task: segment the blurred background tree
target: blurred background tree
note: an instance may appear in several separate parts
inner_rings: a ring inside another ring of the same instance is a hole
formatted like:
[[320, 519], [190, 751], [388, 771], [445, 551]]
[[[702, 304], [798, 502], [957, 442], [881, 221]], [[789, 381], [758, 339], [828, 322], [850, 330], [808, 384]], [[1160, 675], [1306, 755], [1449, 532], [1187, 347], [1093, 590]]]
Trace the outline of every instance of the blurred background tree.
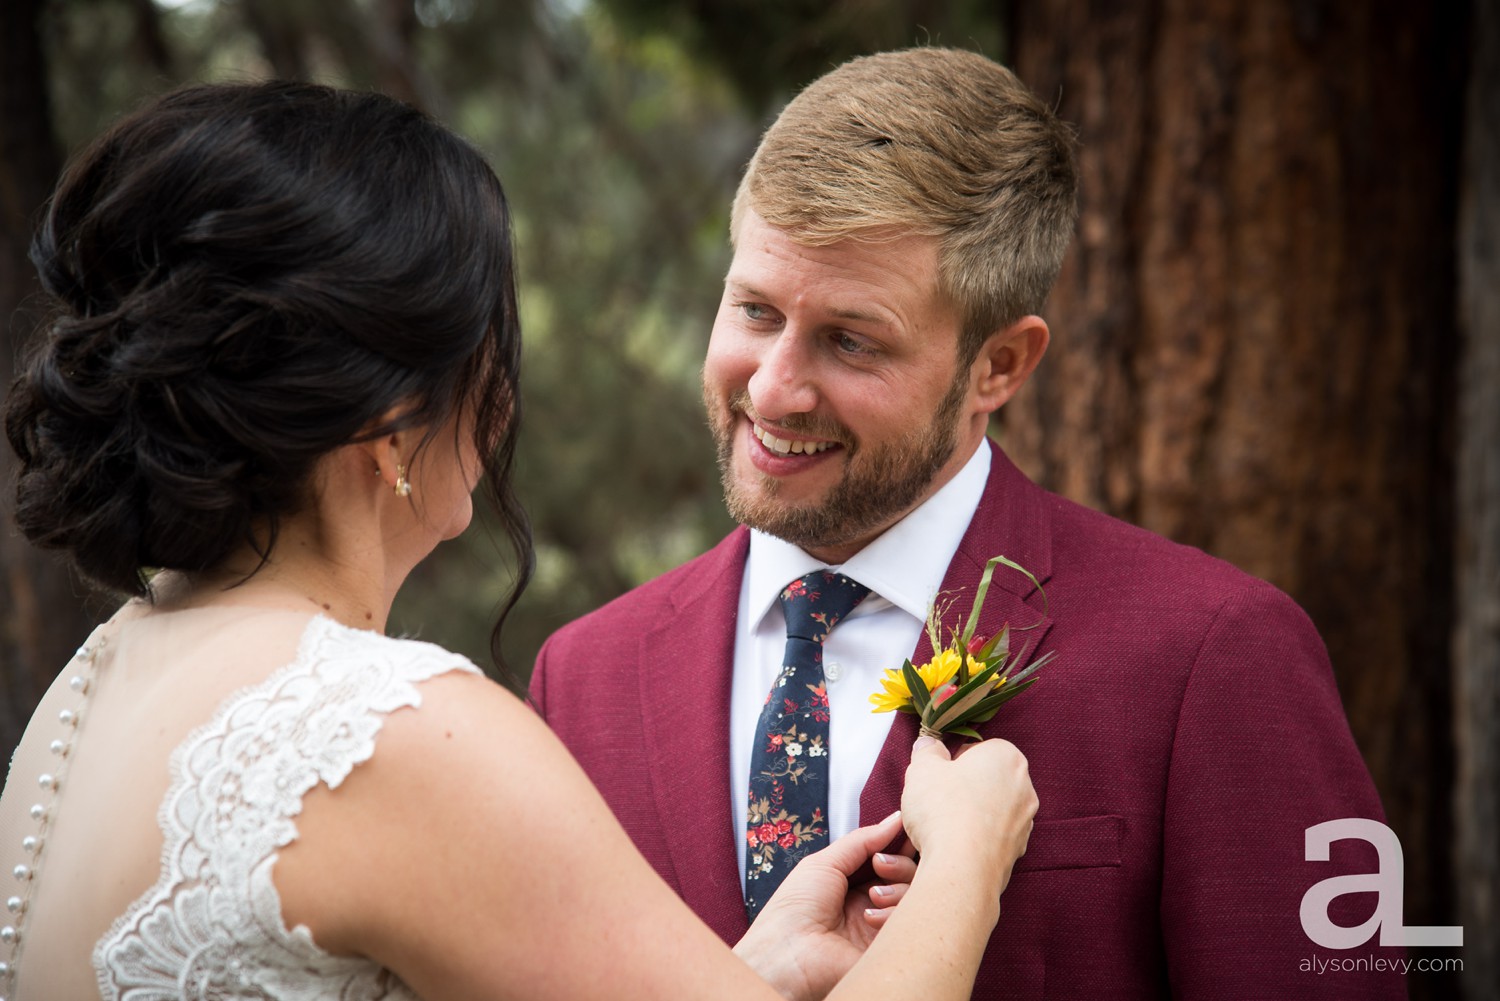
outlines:
[[[1286, 589], [1312, 614], [1329, 646], [1352, 724], [1406, 851], [1407, 924], [1465, 924], [1464, 974], [1412, 976], [1413, 998], [1500, 997], [1500, 172], [1500, 20], [1494, 5], [1146, 0], [1126, 5], [1046, 0], [3, 0], [0, 24], [0, 387], [41, 319], [24, 246], [62, 158], [124, 110], [180, 81], [285, 76], [381, 90], [428, 109], [484, 149], [506, 186], [515, 212], [525, 333], [525, 424], [517, 484], [534, 520], [539, 571], [505, 635], [505, 656], [520, 677], [551, 629], [706, 548], [728, 528], [698, 398], [697, 375], [727, 258], [727, 204], [761, 129], [799, 86], [854, 54], [920, 43], [972, 47], [1005, 61], [1080, 128], [1083, 205], [1077, 238], [1050, 306], [1054, 353], [993, 429], [1014, 457], [1044, 486], [1230, 560]], [[7, 529], [0, 533], [0, 751], [11, 749], [48, 679], [109, 605]], [[419, 568], [398, 601], [391, 626], [488, 660], [488, 629], [510, 575], [483, 520]], [[12, 474], [10, 451], [0, 448], [0, 480]], [[1246, 683], [1275, 684], [1270, 663]]]

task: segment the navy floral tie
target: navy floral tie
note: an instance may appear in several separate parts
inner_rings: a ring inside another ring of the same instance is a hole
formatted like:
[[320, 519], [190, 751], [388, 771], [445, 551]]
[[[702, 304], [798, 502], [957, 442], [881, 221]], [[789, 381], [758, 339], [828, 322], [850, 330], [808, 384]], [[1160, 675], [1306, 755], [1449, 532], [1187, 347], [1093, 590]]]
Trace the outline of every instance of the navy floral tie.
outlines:
[[829, 706], [823, 670], [822, 643], [834, 626], [870, 593], [868, 588], [840, 574], [821, 569], [793, 581], [781, 592], [780, 601], [786, 618], [787, 640], [782, 670], [767, 696], [756, 730], [751, 759], [747, 820], [746, 887], [747, 918], [752, 921], [799, 859], [828, 845]]

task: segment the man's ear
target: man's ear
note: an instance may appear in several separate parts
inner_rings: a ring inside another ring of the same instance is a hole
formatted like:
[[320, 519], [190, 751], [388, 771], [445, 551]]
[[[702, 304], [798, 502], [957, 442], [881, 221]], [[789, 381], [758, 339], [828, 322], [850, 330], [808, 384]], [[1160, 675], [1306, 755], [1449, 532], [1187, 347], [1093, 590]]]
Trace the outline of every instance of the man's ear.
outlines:
[[977, 410], [990, 414], [1010, 400], [1030, 376], [1046, 351], [1050, 338], [1050, 331], [1045, 321], [1037, 315], [1027, 315], [991, 335], [984, 343], [971, 368], [971, 385]]

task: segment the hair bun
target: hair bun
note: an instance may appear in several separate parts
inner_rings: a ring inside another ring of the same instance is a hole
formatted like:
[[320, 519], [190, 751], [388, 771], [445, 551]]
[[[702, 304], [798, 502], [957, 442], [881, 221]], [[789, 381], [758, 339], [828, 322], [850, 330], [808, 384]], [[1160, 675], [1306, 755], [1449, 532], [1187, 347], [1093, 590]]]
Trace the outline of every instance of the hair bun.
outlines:
[[501, 445], [499, 459], [484, 451], [492, 477], [508, 463], [519, 351], [507, 211], [497, 179], [474, 149], [419, 112], [381, 95], [347, 93], [307, 84], [191, 86], [166, 95], [118, 123], [68, 164], [32, 246], [32, 258], [57, 311], [6, 403], [6, 434], [21, 459], [15, 516], [23, 532], [38, 545], [66, 550], [85, 574], [110, 588], [142, 594], [146, 569], [211, 569], [247, 545], [269, 554], [281, 521], [307, 507], [312, 470], [326, 453], [363, 437], [404, 427], [439, 426], [463, 403], [475, 409], [476, 442]]

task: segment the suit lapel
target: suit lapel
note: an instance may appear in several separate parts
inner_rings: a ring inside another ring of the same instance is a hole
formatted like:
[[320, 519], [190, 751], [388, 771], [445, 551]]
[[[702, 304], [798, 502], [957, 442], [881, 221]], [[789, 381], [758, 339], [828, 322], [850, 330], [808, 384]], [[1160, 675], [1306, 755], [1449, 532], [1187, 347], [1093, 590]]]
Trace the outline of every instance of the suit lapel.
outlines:
[[746, 929], [732, 818], [729, 772], [730, 690], [740, 586], [748, 550], [748, 532], [741, 528], [718, 546], [715, 560], [674, 594], [672, 612], [660, 626], [643, 636], [638, 654], [647, 771], [681, 897], [726, 941], [735, 942]]
[[[948, 625], [959, 626], [967, 616], [987, 560], [1001, 554], [1023, 566], [1044, 585], [1051, 575], [1050, 521], [1043, 503], [1044, 493], [1021, 474], [998, 447], [991, 443], [991, 469], [981, 501], [945, 576], [941, 592], [955, 598]], [[1042, 598], [1022, 574], [999, 566], [993, 578], [975, 635], [986, 639], [1008, 624], [1012, 627], [1011, 650], [1025, 649], [1025, 660], [1029, 660], [1039, 648], [1051, 626], [1051, 619], [1041, 614]], [[900, 712], [896, 717], [860, 799], [860, 825], [874, 824], [899, 808], [905, 770], [919, 729], [915, 717]], [[925, 629], [911, 658], [914, 664], [926, 663], [934, 654]], [[994, 720], [979, 729], [987, 735], [1004, 718], [1004, 706]]]

